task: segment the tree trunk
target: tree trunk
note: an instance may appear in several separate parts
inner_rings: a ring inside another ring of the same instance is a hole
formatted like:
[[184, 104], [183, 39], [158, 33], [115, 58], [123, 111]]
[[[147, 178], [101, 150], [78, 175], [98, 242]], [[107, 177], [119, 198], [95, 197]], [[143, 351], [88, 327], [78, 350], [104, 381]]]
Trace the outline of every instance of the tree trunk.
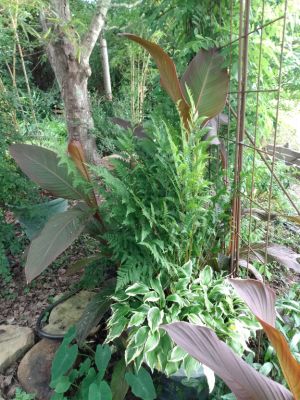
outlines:
[[[89, 162], [98, 163], [100, 158], [96, 149], [95, 140], [91, 134], [93, 127], [93, 120], [91, 115], [89, 98], [87, 85], [91, 72], [89, 65], [89, 58], [104, 24], [105, 17], [110, 4], [110, 0], [99, 2], [94, 17], [88, 30], [85, 35], [81, 40], [79, 46], [77, 37], [71, 25], [71, 16], [68, 0], [50, 0], [51, 6], [46, 12], [41, 14], [41, 20], [44, 32], [48, 32], [51, 28], [52, 37], [47, 46], [47, 51], [49, 59], [59, 85], [65, 109], [65, 114], [69, 141], [76, 140], [80, 141], [85, 151], [86, 158]], [[49, 18], [53, 15], [53, 11], [61, 21], [53, 23], [53, 19]]]
[[106, 38], [104, 38], [102, 34], [101, 34], [99, 38], [100, 49], [101, 59], [103, 74], [104, 86], [106, 98], [108, 101], [112, 101], [112, 94], [111, 83], [110, 72], [108, 55]]

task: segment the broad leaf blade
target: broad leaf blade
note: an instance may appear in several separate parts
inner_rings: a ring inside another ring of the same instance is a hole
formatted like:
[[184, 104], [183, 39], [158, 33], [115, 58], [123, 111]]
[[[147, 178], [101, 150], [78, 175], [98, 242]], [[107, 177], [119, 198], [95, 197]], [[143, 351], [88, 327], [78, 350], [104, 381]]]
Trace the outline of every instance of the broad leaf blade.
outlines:
[[232, 351], [225, 343], [218, 339], [215, 333], [208, 328], [198, 326], [184, 322], [176, 322], [171, 324], [162, 326], [168, 333], [177, 345], [181, 347], [196, 359], [210, 368], [224, 381], [239, 400], [256, 400], [260, 399], [273, 400], [292, 400], [293, 396], [286, 388], [279, 384], [260, 374]]
[[227, 72], [223, 67], [223, 58], [216, 49], [205, 50], [201, 49], [190, 63], [181, 79], [180, 83], [184, 94], [188, 99], [188, 88], [190, 91], [199, 117], [206, 117], [206, 121], [216, 116], [223, 110], [227, 95], [229, 80], [229, 76]]
[[138, 36], [128, 33], [120, 34], [126, 37], [131, 40], [139, 44], [147, 50], [151, 55], [155, 61], [160, 73], [161, 84], [165, 89], [175, 104], [179, 103], [178, 107], [185, 126], [188, 129], [189, 113], [190, 108], [187, 103], [183, 94], [177, 74], [175, 65], [171, 58], [167, 55], [161, 47], [154, 43], [144, 39]]
[[118, 117], [114, 117], [110, 119], [113, 123], [121, 127], [126, 130], [128, 130], [128, 129], [133, 131], [133, 135], [137, 137], [138, 138], [145, 138], [148, 136], [147, 135], [142, 125], [140, 124], [133, 126], [131, 122]]
[[300, 366], [291, 353], [288, 345], [284, 337], [275, 327], [275, 294], [272, 289], [260, 282], [253, 280], [231, 279], [229, 280], [239, 295], [246, 303], [251, 310], [262, 325], [268, 337], [276, 351], [282, 370], [286, 380], [296, 399], [300, 398]]
[[112, 399], [115, 400], [123, 400], [128, 392], [129, 386], [125, 379], [125, 374], [127, 369], [124, 358], [123, 358], [117, 362], [114, 367], [114, 369], [112, 375], [111, 381]]
[[106, 282], [105, 286], [99, 290], [99, 292], [92, 299], [85, 309], [80, 319], [76, 325], [76, 336], [78, 344], [81, 345], [88, 335], [93, 327], [97, 325], [109, 309], [112, 301], [110, 297], [114, 292], [115, 290], [116, 283], [115, 279], [111, 279]]
[[[258, 243], [254, 244], [251, 244], [251, 250], [254, 250], [249, 253], [250, 260], [260, 261], [264, 263], [265, 253], [267, 254], [267, 262], [275, 261], [282, 265], [299, 273], [300, 273], [300, 264], [297, 259], [300, 259], [300, 254], [295, 253], [292, 249], [282, 245], [271, 243], [269, 243], [266, 250], [264, 243]], [[248, 248], [243, 248], [245, 249], [241, 249], [241, 257], [248, 253]]]
[[85, 198], [86, 196], [84, 192], [77, 187], [76, 189], [73, 184], [74, 178], [69, 172], [67, 166], [59, 164], [60, 163], [60, 159], [56, 153], [48, 149], [34, 145], [22, 144], [14, 144], [10, 146], [10, 152], [13, 157], [24, 173], [32, 180], [44, 189], [48, 191], [56, 197], [62, 197], [66, 199], [72, 199], [76, 200]]
[[32, 241], [30, 245], [26, 262], [25, 270], [27, 281], [29, 282], [39, 275], [44, 270], [76, 239], [81, 234], [89, 220], [89, 213], [86, 212], [78, 208], [73, 208], [63, 213], [56, 215], [49, 220], [44, 227], [39, 236]]
[[59, 213], [65, 212], [68, 208], [68, 204], [67, 200], [60, 198], [32, 206], [26, 207], [17, 207], [11, 208], [15, 216], [22, 226], [23, 227], [28, 238], [31, 240], [39, 234], [42, 229], [49, 218]]
[[153, 383], [151, 376], [145, 368], [141, 367], [135, 375], [131, 372], [126, 373], [125, 378], [127, 382], [131, 388], [132, 392], [135, 396], [144, 400], [153, 400], [157, 398], [156, 392]]

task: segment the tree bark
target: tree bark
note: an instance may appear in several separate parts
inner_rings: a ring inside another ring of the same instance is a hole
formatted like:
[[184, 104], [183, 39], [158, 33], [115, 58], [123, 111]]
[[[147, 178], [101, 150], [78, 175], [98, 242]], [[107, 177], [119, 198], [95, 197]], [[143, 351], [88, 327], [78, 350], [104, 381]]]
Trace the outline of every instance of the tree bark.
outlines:
[[101, 33], [99, 37], [100, 51], [103, 74], [103, 76], [104, 86], [106, 98], [108, 101], [112, 101], [112, 91], [111, 84], [110, 71], [108, 55], [106, 38], [104, 38], [102, 34]]
[[[96, 149], [95, 140], [91, 133], [94, 126], [91, 114], [87, 85], [91, 72], [89, 64], [89, 59], [99, 35], [104, 25], [106, 16], [111, 0], [99, 1], [95, 13], [88, 30], [85, 35], [81, 40], [81, 45], [78, 44], [78, 38], [74, 30], [71, 25], [71, 15], [68, 0], [50, 0], [50, 8], [44, 11], [41, 15], [41, 22], [45, 33], [51, 31], [51, 39], [48, 43], [47, 48], [48, 57], [59, 85], [65, 109], [65, 114], [69, 141], [76, 140], [80, 141], [85, 151], [86, 159], [90, 162], [99, 163], [99, 156]], [[57, 21], [54, 22], [53, 16]]]

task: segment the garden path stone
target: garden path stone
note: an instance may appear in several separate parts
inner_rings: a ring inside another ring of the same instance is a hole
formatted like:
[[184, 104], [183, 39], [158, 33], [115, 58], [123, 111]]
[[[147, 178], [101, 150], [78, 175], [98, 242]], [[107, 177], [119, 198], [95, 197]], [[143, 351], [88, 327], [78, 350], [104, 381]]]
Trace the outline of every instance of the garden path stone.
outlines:
[[80, 291], [80, 292], [71, 297], [62, 303], [57, 305], [51, 312], [49, 317], [48, 324], [43, 327], [43, 331], [53, 334], [65, 334], [72, 325], [75, 325], [82, 315], [85, 308], [95, 294], [94, 292], [86, 291]]
[[4, 372], [7, 368], [15, 362], [26, 353], [26, 351], [34, 345], [34, 334], [33, 330], [29, 328], [16, 325], [0, 325], [0, 373]]
[[60, 344], [60, 341], [45, 339], [43, 339], [35, 345], [22, 359], [17, 372], [18, 380], [25, 391], [36, 395], [36, 400], [49, 400], [54, 391], [49, 386], [51, 378], [51, 367], [53, 358], [56, 351]]

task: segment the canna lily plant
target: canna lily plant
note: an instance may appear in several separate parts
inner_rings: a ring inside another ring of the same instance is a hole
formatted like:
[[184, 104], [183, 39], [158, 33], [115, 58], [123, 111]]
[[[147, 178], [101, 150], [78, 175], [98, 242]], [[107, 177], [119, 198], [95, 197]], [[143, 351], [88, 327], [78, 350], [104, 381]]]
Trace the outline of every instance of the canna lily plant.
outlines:
[[[54, 196], [76, 202], [76, 205], [51, 217], [40, 231], [35, 234], [29, 248], [25, 269], [26, 278], [29, 283], [44, 270], [86, 230], [101, 233], [108, 229], [104, 224], [98, 209], [98, 201], [95, 195], [94, 187], [95, 183], [92, 179], [87, 165], [82, 147], [79, 141], [74, 140], [69, 143], [68, 148], [69, 159], [67, 163], [62, 162], [57, 153], [39, 146], [26, 144], [13, 144], [10, 148], [10, 153], [25, 174], [42, 188]], [[225, 104], [229, 79], [228, 72], [222, 67], [223, 59], [216, 49], [206, 50], [200, 50], [188, 66], [179, 82], [174, 62], [158, 45], [132, 34], [127, 33], [122, 35], [142, 45], [153, 57], [160, 72], [161, 84], [177, 106], [187, 135], [190, 129], [191, 113], [192, 106], [188, 102], [188, 91], [190, 92], [196, 111], [203, 121], [203, 126], [222, 111]], [[124, 122], [117, 119], [117, 123], [124, 126]]]
[[275, 324], [276, 315], [275, 306], [275, 294], [273, 290], [261, 282], [250, 279], [230, 279], [229, 281], [254, 314], [262, 326], [268, 338], [276, 351], [283, 373], [290, 390], [261, 374], [235, 354], [225, 343], [221, 341], [211, 329], [183, 322], [177, 322], [160, 327], [166, 330], [175, 343], [196, 359], [213, 370], [229, 387], [238, 400], [256, 400], [260, 399], [271, 400], [300, 400], [300, 365], [291, 354], [288, 344], [283, 334], [276, 329]]

